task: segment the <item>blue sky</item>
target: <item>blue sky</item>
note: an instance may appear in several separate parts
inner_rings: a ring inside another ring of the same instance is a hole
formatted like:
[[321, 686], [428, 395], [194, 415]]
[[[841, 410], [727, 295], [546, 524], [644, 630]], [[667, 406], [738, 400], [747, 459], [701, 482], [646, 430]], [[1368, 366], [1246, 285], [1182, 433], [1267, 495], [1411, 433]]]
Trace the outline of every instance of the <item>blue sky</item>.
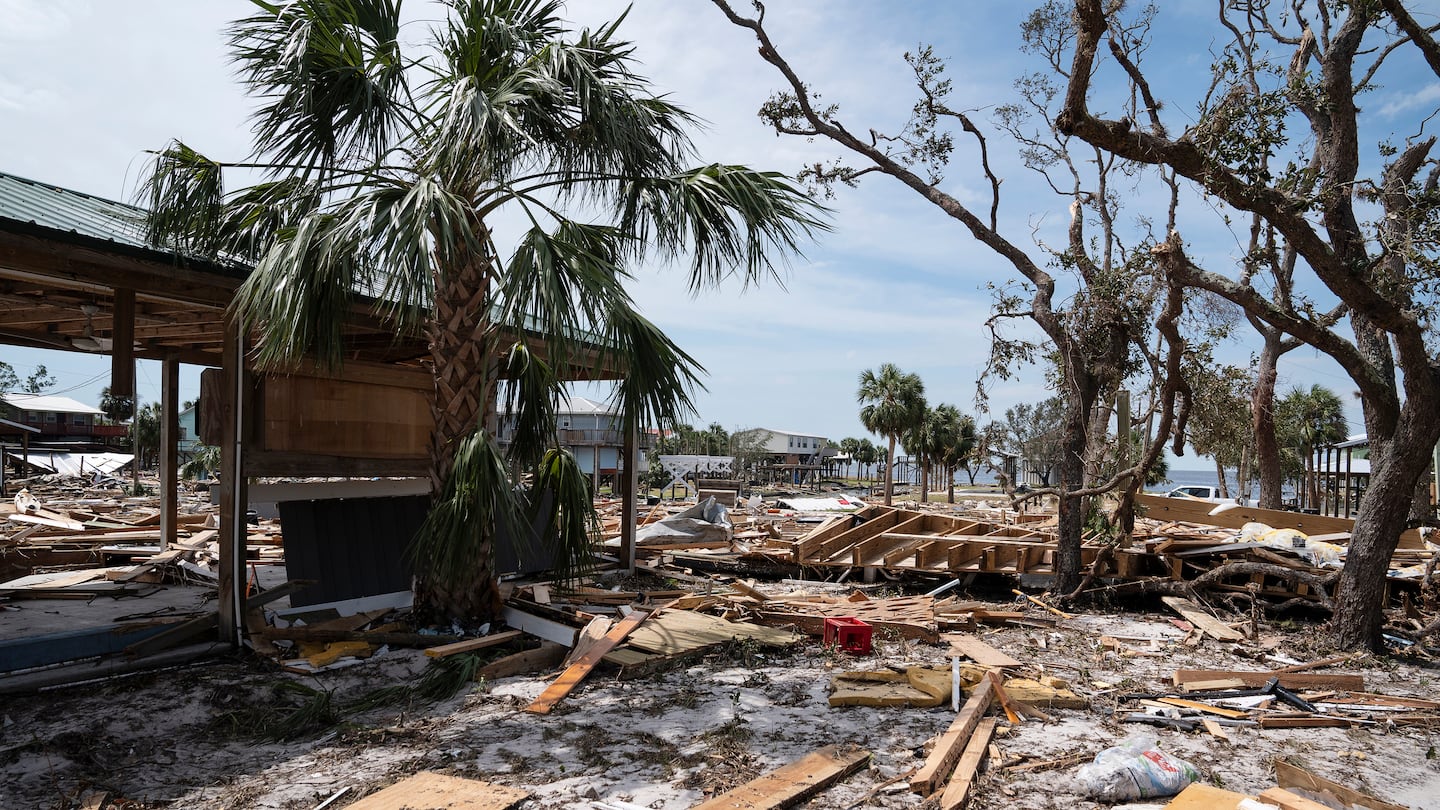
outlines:
[[[643, 267], [631, 289], [644, 311], [710, 370], [697, 421], [735, 428], [766, 426], [839, 437], [864, 435], [854, 399], [859, 372], [891, 361], [922, 376], [931, 402], [950, 402], [973, 414], [976, 377], [987, 353], [988, 283], [1014, 279], [1014, 271], [930, 205], [886, 177], [870, 177], [857, 189], [841, 189], [831, 204], [833, 230], [790, 262], [783, 289], [772, 282], [745, 291], [735, 284], [693, 298], [680, 271]], [[220, 32], [224, 22], [247, 11], [243, 1], [0, 0], [0, 170], [110, 198], [131, 199], [148, 150], [176, 137], [223, 161], [247, 154], [247, 101], [233, 79]], [[899, 129], [915, 97], [902, 54], [926, 41], [948, 60], [957, 102], [985, 121], [994, 105], [1010, 100], [1013, 78], [1041, 66], [1017, 47], [1026, 4], [930, 2], [892, 3], [774, 0], [766, 21], [780, 49], [855, 131]], [[755, 110], [779, 84], [779, 76], [756, 55], [753, 37], [729, 25], [707, 0], [637, 0], [622, 31], [637, 44], [637, 56], [656, 85], [709, 123], [695, 138], [703, 158], [792, 172], [805, 163], [840, 154], [828, 144], [775, 136], [756, 119]], [[1160, 94], [1181, 93], [1185, 101], [1169, 112], [1171, 126], [1184, 126], [1195, 93], [1208, 78], [1214, 2], [1165, 2], [1157, 53], [1166, 63], [1152, 74]], [[991, 130], [992, 158], [1005, 181], [1001, 215], [1012, 240], [1032, 248], [1034, 238], [1055, 243], [1065, 206], [1017, 162], [1012, 145]], [[23, 375], [44, 362], [70, 396], [94, 403], [105, 380], [106, 362], [84, 355], [1, 348], [0, 357]], [[1322, 383], [1348, 399], [1352, 386], [1334, 364], [1305, 347], [1284, 358], [1281, 387]], [[1196, 213], [1185, 235], [1217, 265], [1238, 255], [1240, 234], [1226, 229], [1198, 200], [1186, 200]], [[1422, 70], [1413, 82], [1380, 89], [1371, 104], [1435, 109], [1440, 86]], [[992, 411], [1048, 396], [1042, 372], [1034, 369], [989, 389]], [[983, 201], [983, 179], [959, 153], [944, 186], [969, 205]], [[611, 0], [576, 0], [568, 11], [581, 22], [596, 23], [625, 7]], [[158, 399], [158, 364], [145, 363], [139, 377], [142, 399]], [[1137, 191], [1132, 213], [1162, 216], [1149, 192]], [[199, 375], [188, 367], [182, 378], [182, 399], [195, 397]], [[1245, 364], [1254, 341], [1226, 348], [1229, 361]], [[411, 1], [413, 16], [434, 15], [434, 9]], [[1352, 408], [1352, 430], [1362, 430], [1357, 408]]]

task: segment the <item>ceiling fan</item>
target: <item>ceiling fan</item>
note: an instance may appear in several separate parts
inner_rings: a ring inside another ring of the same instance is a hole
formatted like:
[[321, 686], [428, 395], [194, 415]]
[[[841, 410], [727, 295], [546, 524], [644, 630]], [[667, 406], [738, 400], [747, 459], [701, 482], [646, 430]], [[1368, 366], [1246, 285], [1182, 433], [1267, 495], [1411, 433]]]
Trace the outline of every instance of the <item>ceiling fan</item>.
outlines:
[[70, 338], [70, 344], [74, 348], [86, 351], [110, 351], [113, 346], [113, 341], [107, 338], [95, 337], [94, 332], [92, 318], [99, 310], [98, 306], [92, 303], [82, 304], [80, 308], [86, 319], [82, 335]]

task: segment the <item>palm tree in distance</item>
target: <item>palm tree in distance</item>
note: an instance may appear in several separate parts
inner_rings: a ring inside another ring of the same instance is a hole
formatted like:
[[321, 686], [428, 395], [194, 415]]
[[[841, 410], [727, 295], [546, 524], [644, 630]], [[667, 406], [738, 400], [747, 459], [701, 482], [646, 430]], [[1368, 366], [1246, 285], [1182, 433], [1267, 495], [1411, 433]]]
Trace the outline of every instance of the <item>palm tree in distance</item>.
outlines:
[[1348, 428], [1342, 401], [1332, 390], [1315, 383], [1308, 390], [1298, 387], [1290, 391], [1276, 406], [1276, 420], [1282, 446], [1292, 450], [1302, 461], [1305, 479], [1308, 485], [1307, 504], [1315, 509], [1320, 501], [1314, 458], [1316, 449], [1344, 441], [1347, 437]]
[[919, 470], [920, 502], [927, 502], [930, 487], [929, 473], [940, 447], [941, 438], [938, 432], [942, 429], [936, 409], [926, 406], [919, 419], [902, 434], [900, 441], [905, 452], [915, 458]]
[[923, 383], [918, 375], [903, 372], [894, 365], [887, 363], [881, 365], [878, 371], [865, 370], [860, 374], [857, 400], [861, 404], [860, 419], [866, 429], [888, 440], [884, 483], [885, 505], [890, 507], [893, 502], [893, 471], [897, 439], [923, 417], [925, 408]]
[[976, 433], [973, 419], [961, 413], [957, 407], [946, 403], [934, 407], [936, 443], [935, 459], [944, 470], [948, 503], [954, 504], [954, 475], [965, 459], [969, 457], [976, 444]]
[[[242, 81], [259, 104], [253, 118], [253, 156], [244, 164], [222, 164], [177, 141], [158, 153], [143, 189], [149, 242], [185, 253], [255, 265], [235, 299], [234, 312], [256, 342], [253, 355], [261, 369], [289, 369], [308, 356], [333, 371], [344, 357], [343, 323], [364, 301], [402, 332], [425, 335], [433, 378], [430, 471], [432, 509], [412, 549], [419, 579], [417, 603], [450, 617], [488, 620], [500, 607], [493, 566], [495, 538], [545, 520], [558, 529], [562, 577], [587, 560], [594, 514], [583, 473], [554, 440], [561, 384], [600, 364], [624, 376], [614, 392], [624, 431], [668, 423], [693, 410], [690, 397], [702, 368], [638, 312], [622, 284], [641, 260], [688, 256], [690, 283], [696, 291], [735, 275], [747, 284], [776, 275], [771, 253], [788, 253], [821, 224], [809, 199], [777, 174], [720, 164], [692, 167], [691, 116], [658, 94], [635, 71], [631, 44], [617, 37], [619, 19], [594, 30], [570, 30], [558, 0], [443, 0], [425, 37], [401, 36], [401, 0], [255, 0], [256, 11], [230, 28], [230, 42]], [[486, 428], [499, 400], [516, 426], [507, 454]], [[260, 183], [227, 193], [222, 178], [235, 166], [260, 174]], [[531, 498], [513, 484], [525, 470], [534, 472]], [[529, 503], [553, 503], [542, 516]]]

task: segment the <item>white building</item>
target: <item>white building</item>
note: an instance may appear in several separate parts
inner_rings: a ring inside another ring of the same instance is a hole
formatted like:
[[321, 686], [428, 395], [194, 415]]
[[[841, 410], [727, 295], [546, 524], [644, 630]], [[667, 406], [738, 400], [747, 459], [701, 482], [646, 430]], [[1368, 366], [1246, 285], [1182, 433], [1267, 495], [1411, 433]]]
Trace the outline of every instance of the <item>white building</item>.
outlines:
[[[624, 438], [620, 415], [611, 405], [572, 395], [561, 400], [557, 413], [557, 442], [574, 455], [580, 468], [594, 480], [614, 475], [620, 466], [624, 444]], [[501, 445], [508, 445], [514, 435], [514, 418], [503, 412], [500, 416], [497, 438]], [[648, 460], [644, 451], [649, 445], [650, 437], [643, 432], [639, 437], [638, 468], [642, 473], [648, 469]]]

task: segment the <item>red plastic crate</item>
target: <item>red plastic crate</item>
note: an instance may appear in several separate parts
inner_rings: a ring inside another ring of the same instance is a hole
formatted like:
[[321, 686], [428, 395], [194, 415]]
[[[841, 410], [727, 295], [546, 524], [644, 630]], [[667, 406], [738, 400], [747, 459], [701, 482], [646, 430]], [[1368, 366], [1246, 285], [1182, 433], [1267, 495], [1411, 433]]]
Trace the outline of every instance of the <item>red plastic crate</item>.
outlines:
[[823, 633], [823, 643], [827, 646], [835, 645], [842, 651], [853, 654], [869, 654], [872, 650], [872, 628], [868, 623], [853, 617], [824, 618]]

